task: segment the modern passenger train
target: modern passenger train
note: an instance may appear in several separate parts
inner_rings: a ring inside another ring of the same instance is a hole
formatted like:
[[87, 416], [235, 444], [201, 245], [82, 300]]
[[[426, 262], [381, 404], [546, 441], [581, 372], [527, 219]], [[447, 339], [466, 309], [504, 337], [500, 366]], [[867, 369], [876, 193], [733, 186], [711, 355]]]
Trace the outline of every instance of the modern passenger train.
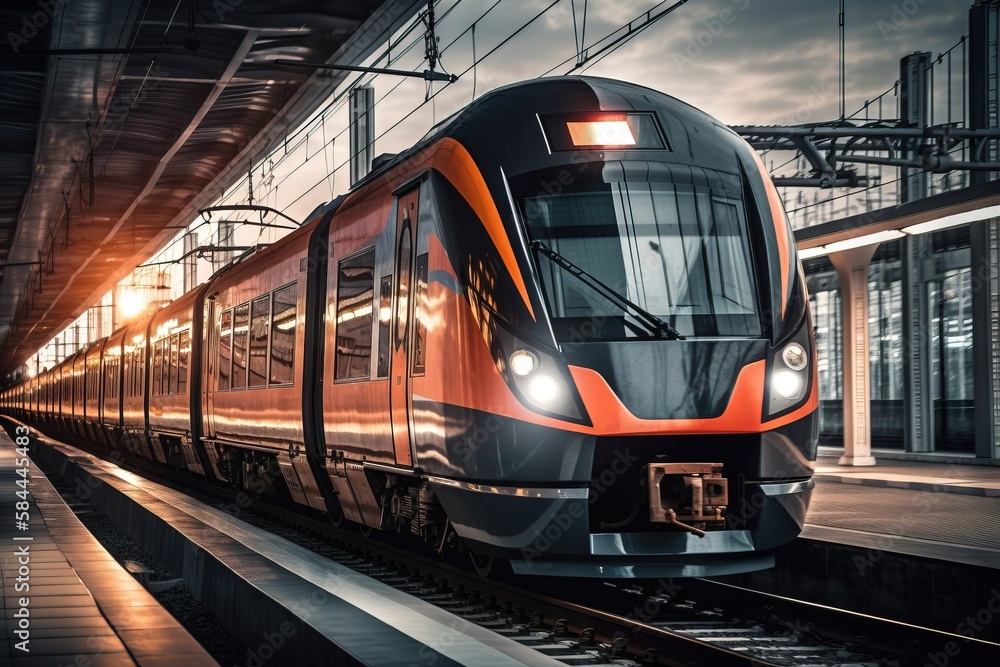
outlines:
[[350, 193], [318, 208], [309, 222], [276, 244], [238, 259], [198, 288], [2, 394], [5, 412], [40, 428], [244, 490], [273, 495], [371, 530], [411, 532], [441, 551], [457, 544], [471, 551], [481, 567], [493, 556], [509, 560], [515, 573], [607, 577], [702, 576], [771, 566], [775, 549], [795, 538], [803, 524], [813, 483], [818, 403], [815, 352], [805, 283], [787, 218], [762, 162], [746, 143], [715, 119], [667, 95], [633, 84], [587, 76], [521, 82], [490, 92], [441, 123], [409, 151], [382, 159]]

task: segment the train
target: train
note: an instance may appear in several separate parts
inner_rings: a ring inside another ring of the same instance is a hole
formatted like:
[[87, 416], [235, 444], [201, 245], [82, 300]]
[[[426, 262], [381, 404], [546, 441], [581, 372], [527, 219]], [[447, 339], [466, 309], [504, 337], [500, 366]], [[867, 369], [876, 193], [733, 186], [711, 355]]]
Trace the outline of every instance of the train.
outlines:
[[804, 277], [783, 205], [759, 156], [737, 135], [714, 118], [664, 93], [622, 81], [580, 76], [547, 78], [497, 88], [441, 122], [408, 151], [377, 157], [369, 174], [280, 241], [239, 257], [205, 283], [2, 393], [3, 412], [47, 432], [257, 496], [272, 497], [369, 532], [405, 532], [439, 552], [467, 551], [480, 572], [503, 560], [515, 574], [612, 578], [721, 575], [771, 567], [777, 549], [799, 535], [807, 513], [817, 444], [817, 364]]

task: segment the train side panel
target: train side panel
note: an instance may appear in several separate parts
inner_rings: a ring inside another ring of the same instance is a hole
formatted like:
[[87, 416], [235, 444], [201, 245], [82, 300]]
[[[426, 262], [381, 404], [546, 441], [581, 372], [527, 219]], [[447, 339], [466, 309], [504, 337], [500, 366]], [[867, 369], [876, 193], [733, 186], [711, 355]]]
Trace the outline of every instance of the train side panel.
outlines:
[[124, 336], [124, 330], [121, 330], [107, 338], [102, 352], [101, 363], [103, 383], [103, 390], [101, 398], [101, 423], [104, 438], [110, 447], [118, 449], [121, 441], [120, 437], [122, 425], [121, 415], [122, 399], [122, 381], [123, 359], [122, 348]]
[[146, 390], [148, 394], [148, 434], [151, 442], [160, 447], [168, 463], [174, 466], [204, 475], [205, 469], [200, 455], [196, 449], [191, 424], [191, 355], [194, 312], [201, 316], [201, 302], [204, 286], [183, 296], [155, 313], [149, 324], [149, 358], [150, 370]]
[[102, 338], [88, 346], [85, 351], [84, 364], [84, 382], [85, 388], [83, 428], [83, 433], [85, 438], [102, 446], [107, 446], [103, 425], [103, 400], [105, 381], [102, 362], [103, 356], [103, 349], [107, 339]]
[[295, 502], [326, 511], [326, 502], [306, 453], [303, 426], [302, 368], [304, 351], [306, 280], [310, 259], [308, 252], [313, 223], [288, 236], [280, 246], [272, 246], [223, 274], [211, 284], [206, 308], [209, 332], [202, 380], [205, 388], [203, 427], [206, 451], [223, 478], [240, 487], [279, 493], [285, 488]]

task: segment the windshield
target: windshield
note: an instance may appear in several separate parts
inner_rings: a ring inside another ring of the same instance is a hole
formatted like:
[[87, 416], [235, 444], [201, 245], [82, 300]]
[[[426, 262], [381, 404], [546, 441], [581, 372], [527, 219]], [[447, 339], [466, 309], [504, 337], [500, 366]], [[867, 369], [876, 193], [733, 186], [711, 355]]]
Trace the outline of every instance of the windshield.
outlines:
[[[545, 193], [520, 199], [529, 241], [542, 243], [637, 305], [664, 321], [685, 336], [761, 336], [745, 213], [740, 198], [707, 187], [651, 182], [576, 184], [555, 195]], [[565, 269], [536, 257], [536, 263], [558, 341], [597, 339], [617, 340], [650, 336], [635, 324], [635, 314]]]

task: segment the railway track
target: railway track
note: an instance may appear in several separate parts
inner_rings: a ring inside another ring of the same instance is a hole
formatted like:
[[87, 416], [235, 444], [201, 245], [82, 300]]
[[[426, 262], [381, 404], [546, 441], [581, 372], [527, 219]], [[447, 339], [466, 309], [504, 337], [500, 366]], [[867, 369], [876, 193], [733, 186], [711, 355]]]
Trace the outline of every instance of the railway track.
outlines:
[[[674, 580], [596, 583], [588, 580], [531, 579], [534, 590], [522, 589], [525, 580], [511, 575], [485, 578], [433, 553], [415, 553], [414, 543], [391, 535], [389, 541], [375, 541], [350, 529], [333, 527], [321, 518], [306, 516], [283, 506], [258, 500], [239, 517], [254, 525], [306, 547], [319, 554], [554, 657], [567, 665], [608, 664], [649, 667], [653, 665], [760, 666], [797, 666], [903, 667], [926, 664], [928, 654], [935, 654], [954, 641], [960, 648], [960, 659], [948, 664], [991, 665], [1000, 651], [996, 644], [744, 589], [707, 580]], [[174, 486], [217, 508], [233, 508], [234, 493], [200, 481], [192, 492], [192, 479], [143, 465], [141, 472], [159, 482]]]
[[[415, 553], [413, 542], [390, 535], [388, 540], [377, 540], [271, 503], [257, 501], [241, 518], [263, 529], [300, 544], [335, 561], [530, 646], [569, 665], [608, 664], [649, 667], [653, 665], [787, 667], [923, 667], [927, 654], [953, 641], [962, 641], [963, 660], [950, 664], [991, 665], [1000, 646], [934, 630], [762, 593], [703, 579], [604, 583], [575, 579], [532, 579], [534, 591], [523, 589], [524, 579], [505, 573], [484, 578], [452, 559], [448, 562], [431, 553]], [[232, 500], [218, 495], [216, 486], [199, 493], [201, 501], [225, 508]]]

